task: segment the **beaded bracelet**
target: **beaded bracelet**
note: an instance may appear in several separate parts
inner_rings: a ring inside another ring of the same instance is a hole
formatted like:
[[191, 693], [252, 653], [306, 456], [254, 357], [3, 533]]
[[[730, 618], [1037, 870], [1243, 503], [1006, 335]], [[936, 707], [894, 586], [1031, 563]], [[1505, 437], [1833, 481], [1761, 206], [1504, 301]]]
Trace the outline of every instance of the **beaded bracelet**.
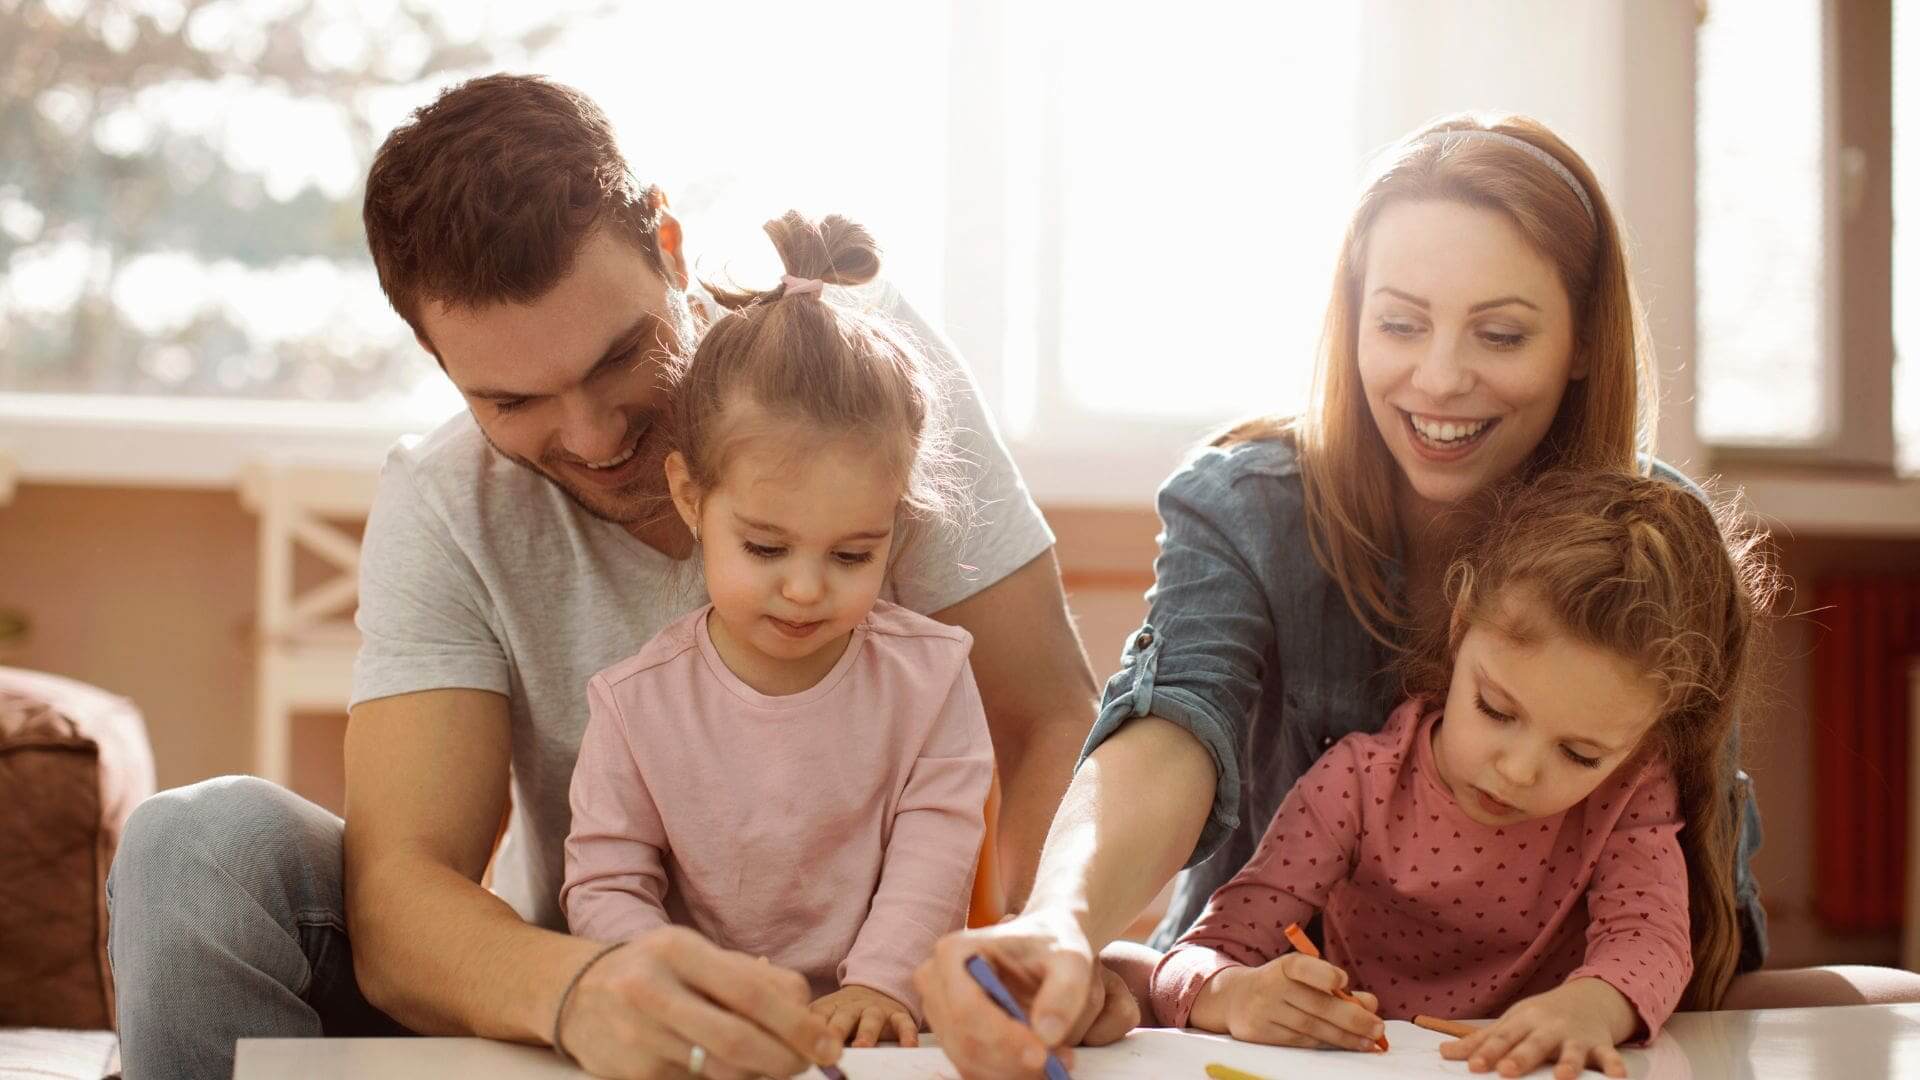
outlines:
[[552, 1046], [558, 1056], [570, 1062], [579, 1064], [564, 1047], [561, 1038], [561, 1028], [566, 1008], [572, 994], [588, 970], [627, 942], [615, 942], [607, 945], [583, 963], [574, 974], [561, 995], [556, 1011], [551, 1041]]

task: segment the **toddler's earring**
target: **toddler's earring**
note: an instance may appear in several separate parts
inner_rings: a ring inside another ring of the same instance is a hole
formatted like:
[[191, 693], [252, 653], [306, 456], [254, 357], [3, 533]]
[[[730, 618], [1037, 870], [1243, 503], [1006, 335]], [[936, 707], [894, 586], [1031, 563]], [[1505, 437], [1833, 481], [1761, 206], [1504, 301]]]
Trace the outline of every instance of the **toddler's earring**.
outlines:
[[700, 542], [700, 532], [697, 524], [689, 526], [693, 542], [697, 544]]

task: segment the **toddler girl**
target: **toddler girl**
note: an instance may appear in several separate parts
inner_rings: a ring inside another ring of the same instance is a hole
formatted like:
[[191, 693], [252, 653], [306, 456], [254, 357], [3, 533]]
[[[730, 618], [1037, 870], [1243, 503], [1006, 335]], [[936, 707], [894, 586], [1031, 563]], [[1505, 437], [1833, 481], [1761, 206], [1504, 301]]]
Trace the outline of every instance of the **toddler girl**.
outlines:
[[[1682, 486], [1622, 473], [1565, 470], [1490, 495], [1485, 529], [1447, 576], [1450, 614], [1408, 653], [1406, 700], [1379, 734], [1352, 734], [1331, 748], [1287, 795], [1251, 861], [1212, 896], [1204, 914], [1155, 968], [1151, 988], [1159, 1019], [1259, 1042], [1369, 1049], [1384, 1016], [1501, 1017], [1442, 1053], [1514, 1076], [1547, 1059], [1569, 1080], [1590, 1062], [1624, 1077], [1618, 1043], [1653, 1037], [1676, 1007], [1713, 1008], [1732, 977], [1738, 946], [1731, 868], [1735, 837], [1726, 753], [1764, 588], [1752, 540], [1728, 543], [1708, 506]], [[1292, 952], [1284, 929], [1320, 915], [1325, 961]], [[1338, 1000], [1350, 980], [1360, 1004]]]
[[574, 934], [616, 942], [671, 922], [694, 927], [721, 946], [763, 957], [804, 974], [837, 1037], [870, 1046], [887, 1033], [912, 1046], [921, 1018], [910, 975], [940, 935], [963, 926], [993, 763], [982, 704], [968, 665], [970, 635], [879, 599], [890, 562], [913, 532], [952, 517], [963, 498], [955, 491], [931, 363], [899, 328], [823, 291], [823, 284], [862, 285], [877, 274], [879, 254], [866, 230], [837, 216], [816, 223], [794, 212], [766, 225], [787, 271], [781, 286], [763, 294], [712, 290], [729, 314], [712, 326], [673, 386], [673, 452], [665, 463], [673, 504], [698, 545], [711, 604], [667, 627], [637, 654], [590, 680], [590, 717], [573, 778], [562, 904]]

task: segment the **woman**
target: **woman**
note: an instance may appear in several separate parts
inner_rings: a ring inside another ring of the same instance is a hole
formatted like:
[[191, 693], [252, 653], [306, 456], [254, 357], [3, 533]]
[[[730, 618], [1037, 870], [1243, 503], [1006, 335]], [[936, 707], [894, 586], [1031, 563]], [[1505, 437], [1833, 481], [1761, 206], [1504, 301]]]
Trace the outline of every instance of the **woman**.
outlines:
[[[1342, 245], [1310, 409], [1298, 418], [1250, 420], [1223, 434], [1165, 483], [1157, 500], [1164, 527], [1147, 621], [1127, 645], [1122, 670], [1110, 680], [1082, 764], [1054, 822], [1026, 910], [1011, 922], [946, 938], [918, 975], [929, 1018], [967, 1078], [1036, 1076], [1045, 1046], [1116, 1037], [1134, 1005], [1112, 998], [1091, 962], [1177, 870], [1186, 867], [1154, 944], [1166, 945], [1197, 916], [1212, 891], [1244, 864], [1281, 799], [1321, 752], [1349, 732], [1379, 730], [1399, 689], [1386, 670], [1406, 632], [1436, 601], [1453, 542], [1444, 509], [1495, 480], [1561, 466], [1638, 468], [1687, 483], [1646, 454], [1654, 427], [1652, 349], [1634, 299], [1619, 228], [1588, 166], [1543, 125], [1517, 116], [1490, 122], [1456, 116], [1415, 131], [1384, 156], [1362, 195]], [[1920, 998], [1920, 977], [1876, 969], [1739, 975], [1723, 1008]], [[1749, 786], [1743, 773], [1734, 784], [1741, 831], [1735, 886], [1741, 917], [1741, 972], [1752, 972], [1765, 957], [1765, 921], [1748, 863], [1761, 838]], [[965, 976], [963, 960], [980, 952], [1032, 998], [1033, 1033], [999, 1015]], [[1137, 993], [1153, 958], [1121, 944], [1106, 952]]]

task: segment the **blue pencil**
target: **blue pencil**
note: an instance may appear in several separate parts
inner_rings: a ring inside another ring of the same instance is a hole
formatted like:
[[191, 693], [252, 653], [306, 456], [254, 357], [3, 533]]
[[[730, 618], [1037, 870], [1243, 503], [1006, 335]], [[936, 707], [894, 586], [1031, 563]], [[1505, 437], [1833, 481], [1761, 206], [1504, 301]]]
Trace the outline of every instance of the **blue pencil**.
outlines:
[[[1015, 1000], [998, 978], [991, 967], [982, 957], [975, 955], [967, 959], [965, 966], [973, 978], [1000, 1007], [1019, 1023], [1028, 1025], [1028, 1019]], [[1057, 1057], [1048, 1053], [1045, 1070], [1048, 1080], [1071, 1080], [1070, 1075]]]

